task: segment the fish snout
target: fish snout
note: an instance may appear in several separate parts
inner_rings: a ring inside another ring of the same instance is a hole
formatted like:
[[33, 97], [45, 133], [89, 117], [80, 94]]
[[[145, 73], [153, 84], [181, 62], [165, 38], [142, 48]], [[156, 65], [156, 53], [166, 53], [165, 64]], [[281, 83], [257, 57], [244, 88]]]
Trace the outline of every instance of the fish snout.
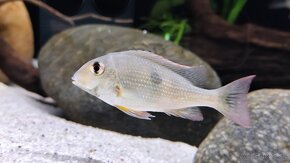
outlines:
[[77, 80], [77, 78], [75, 74], [71, 77], [72, 81], [72, 85], [73, 84], [76, 86], [81, 87], [81, 85]]
[[82, 87], [78, 82], [73, 80], [72, 83], [73, 84], [78, 87], [82, 88]]
[[75, 74], [71, 77], [72, 81], [76, 81], [76, 75]]
[[85, 80], [84, 80], [78, 76], [74, 75], [70, 78], [72, 79], [72, 84], [88, 92], [92, 90], [93, 89], [98, 89], [93, 87]]

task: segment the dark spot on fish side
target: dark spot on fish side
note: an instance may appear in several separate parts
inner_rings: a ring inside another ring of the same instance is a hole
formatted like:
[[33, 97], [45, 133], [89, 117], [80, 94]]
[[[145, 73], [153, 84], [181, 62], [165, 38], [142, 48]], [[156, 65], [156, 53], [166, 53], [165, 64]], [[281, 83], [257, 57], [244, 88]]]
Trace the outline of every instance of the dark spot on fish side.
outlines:
[[152, 71], [150, 75], [151, 81], [155, 84], [161, 84], [162, 82], [162, 78], [157, 72], [153, 71], [153, 73]]
[[115, 93], [117, 97], [120, 97], [121, 95], [121, 90], [120, 86], [116, 85], [118, 86], [115, 86]]

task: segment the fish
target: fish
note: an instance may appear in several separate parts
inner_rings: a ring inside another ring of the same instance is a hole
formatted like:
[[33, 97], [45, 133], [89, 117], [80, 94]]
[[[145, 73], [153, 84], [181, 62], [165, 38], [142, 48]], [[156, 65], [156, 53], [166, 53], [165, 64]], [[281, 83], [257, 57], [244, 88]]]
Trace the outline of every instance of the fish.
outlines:
[[201, 88], [202, 82], [206, 82], [206, 77], [208, 72], [205, 66], [188, 66], [179, 64], [169, 60], [161, 56], [148, 51], [140, 50], [128, 50], [126, 51], [112, 52], [91, 60], [86, 63], [77, 70], [72, 77], [72, 83], [76, 86], [90, 94], [100, 99], [106, 103], [133, 117], [149, 120], [154, 117], [150, 112], [161, 112], [170, 115], [194, 121], [203, 121], [203, 116], [199, 107], [208, 107], [213, 108], [235, 123], [246, 128], [250, 127], [250, 118], [249, 109], [247, 103], [247, 95], [252, 81], [255, 75], [244, 77], [217, 89], [207, 89]]

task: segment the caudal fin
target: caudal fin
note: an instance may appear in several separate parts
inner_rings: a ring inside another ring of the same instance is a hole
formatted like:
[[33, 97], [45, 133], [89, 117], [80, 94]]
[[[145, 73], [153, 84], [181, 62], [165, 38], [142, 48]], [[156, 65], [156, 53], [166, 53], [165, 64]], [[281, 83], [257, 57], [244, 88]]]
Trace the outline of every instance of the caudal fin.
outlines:
[[247, 94], [249, 90], [251, 82], [255, 76], [256, 75], [252, 75], [237, 80], [231, 83], [230, 83], [223, 87], [218, 89], [219, 95], [219, 104], [218, 104], [216, 109], [222, 113], [223, 115], [237, 124], [243, 127], [250, 127], [250, 119], [249, 110], [247, 102]]

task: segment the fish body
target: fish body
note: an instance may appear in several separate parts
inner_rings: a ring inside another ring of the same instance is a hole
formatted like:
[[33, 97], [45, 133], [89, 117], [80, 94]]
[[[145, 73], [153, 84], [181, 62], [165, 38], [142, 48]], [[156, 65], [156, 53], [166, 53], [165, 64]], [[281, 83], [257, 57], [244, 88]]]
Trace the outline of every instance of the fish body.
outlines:
[[246, 102], [246, 95], [249, 89], [249, 86], [254, 76], [245, 77], [218, 89], [210, 90], [199, 88], [206, 79], [207, 69], [202, 66], [191, 67], [175, 63], [162, 57], [150, 52], [138, 50], [130, 50], [128, 51], [110, 53], [101, 57], [92, 60], [83, 65], [72, 77], [73, 83], [82, 89], [111, 105], [132, 116], [143, 119], [149, 119], [154, 116], [147, 112], [163, 112], [169, 115], [172, 115], [192, 120], [202, 120], [203, 118], [199, 109], [191, 107], [205, 106], [214, 108], [236, 123], [248, 128], [250, 124], [249, 114]]

